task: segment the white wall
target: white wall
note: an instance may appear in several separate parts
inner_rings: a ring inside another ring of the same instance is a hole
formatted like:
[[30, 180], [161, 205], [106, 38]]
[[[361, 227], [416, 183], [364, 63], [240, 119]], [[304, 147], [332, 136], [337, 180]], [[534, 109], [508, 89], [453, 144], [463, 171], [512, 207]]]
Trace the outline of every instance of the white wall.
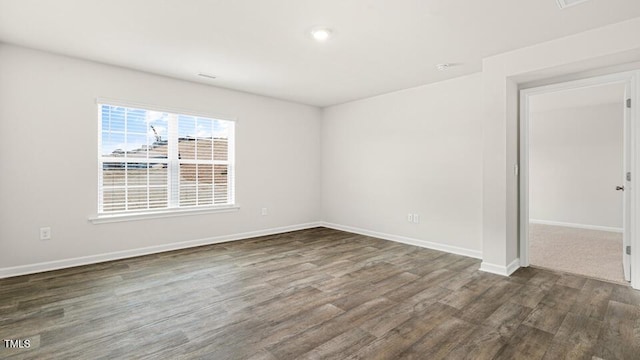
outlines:
[[[320, 109], [249, 94], [221, 89], [85, 61], [68, 58], [18, 47], [0, 44], [0, 247], [0, 269], [206, 238], [303, 224], [320, 220]], [[237, 212], [211, 214], [94, 225], [87, 218], [97, 212], [97, 118], [96, 97], [105, 97], [211, 113], [220, 113], [237, 117], [237, 201], [242, 208]], [[39, 227], [52, 226], [53, 240], [39, 241]], [[261, 207], [269, 207], [269, 216], [260, 216]]]
[[538, 112], [532, 107], [530, 121], [530, 155], [529, 159], [530, 183], [530, 219], [585, 225], [622, 228], [622, 207], [623, 193], [615, 190], [615, 185], [624, 185], [623, 172], [623, 108], [622, 103], [559, 109]]
[[[329, 221], [473, 249], [482, 248], [483, 270], [506, 275], [518, 267], [518, 179], [512, 168], [517, 163], [518, 83], [640, 60], [640, 37], [628, 35], [640, 32], [640, 17], [484, 59], [482, 77], [476, 75], [329, 108], [323, 127], [322, 187], [318, 162], [320, 115], [318, 109], [270, 99], [37, 52], [0, 44], [0, 236], [0, 268], [48, 261], [308, 222], [320, 219], [320, 187], [323, 192], [323, 217]], [[95, 150], [96, 116], [94, 98], [100, 96], [228, 114], [239, 118], [237, 159], [238, 200], [242, 206], [241, 212], [114, 224], [92, 225], [85, 219], [96, 210], [97, 163]], [[53, 226], [53, 240], [44, 243], [37, 240], [39, 226]], [[422, 215], [422, 224], [415, 226], [405, 222], [408, 210]], [[389, 151], [395, 156], [388, 156], [377, 146], [383, 138], [393, 144]], [[72, 153], [81, 148], [75, 163], [61, 161], [61, 155]], [[393, 171], [383, 171], [371, 154], [386, 160]], [[263, 218], [257, 215], [262, 206], [269, 206], [271, 215]], [[332, 148], [350, 150], [344, 159]], [[386, 119], [400, 119], [397, 128], [387, 124]], [[281, 167], [266, 166], [279, 156]], [[438, 159], [459, 160], [459, 167], [445, 161], [438, 163]], [[640, 279], [640, 267], [635, 267], [632, 279]], [[395, 196], [383, 196], [385, 187], [391, 188]], [[482, 145], [472, 144], [481, 132]], [[470, 119], [483, 118], [476, 128]], [[406, 176], [398, 179], [397, 170], [406, 171]], [[632, 239], [633, 246], [640, 247], [640, 238]]]
[[[323, 115], [322, 132], [322, 183], [323, 219], [330, 223], [409, 238], [457, 248], [468, 254], [480, 256], [481, 244], [482, 134], [481, 121], [481, 74], [464, 77], [326, 108]], [[407, 222], [407, 213], [419, 213], [421, 224]]]
[[[507, 275], [519, 267], [518, 228], [518, 179], [513, 170], [518, 161], [518, 84], [558, 76], [636, 61], [640, 60], [640, 37], [628, 36], [640, 32], [640, 18], [629, 20], [483, 59], [482, 83], [483, 113], [483, 172], [482, 191], [483, 207], [482, 212], [483, 246], [483, 270]], [[637, 272], [635, 278], [640, 279], [640, 267], [636, 267]]]

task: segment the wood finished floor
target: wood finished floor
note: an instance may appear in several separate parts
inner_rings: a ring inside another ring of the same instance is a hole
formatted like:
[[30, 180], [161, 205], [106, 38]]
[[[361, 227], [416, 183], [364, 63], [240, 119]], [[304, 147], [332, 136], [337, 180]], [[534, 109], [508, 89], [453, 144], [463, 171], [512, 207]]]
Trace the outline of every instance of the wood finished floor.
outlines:
[[0, 336], [4, 339], [31, 339], [30, 349], [0, 349], [0, 358], [19, 359], [135, 359], [328, 359], [565, 359], [640, 359], [640, 293], [623, 286], [572, 275], [536, 269], [521, 269], [508, 279], [479, 271], [479, 260], [323, 228], [209, 246], [0, 280]]

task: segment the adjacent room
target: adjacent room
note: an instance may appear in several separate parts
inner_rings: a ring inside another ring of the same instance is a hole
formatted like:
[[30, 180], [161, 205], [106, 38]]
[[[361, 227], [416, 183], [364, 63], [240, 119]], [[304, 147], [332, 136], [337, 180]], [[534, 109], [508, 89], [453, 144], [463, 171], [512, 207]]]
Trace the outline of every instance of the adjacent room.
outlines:
[[624, 134], [625, 89], [624, 84], [615, 83], [554, 92], [533, 96], [530, 101], [529, 181], [529, 209], [531, 265], [575, 273], [621, 283], [625, 282], [623, 259], [623, 241], [625, 165]]
[[640, 127], [640, 1], [630, 0], [450, 0], [274, 0], [194, 1], [0, 0], [0, 359], [500, 359], [639, 359], [640, 349], [640, 213]]

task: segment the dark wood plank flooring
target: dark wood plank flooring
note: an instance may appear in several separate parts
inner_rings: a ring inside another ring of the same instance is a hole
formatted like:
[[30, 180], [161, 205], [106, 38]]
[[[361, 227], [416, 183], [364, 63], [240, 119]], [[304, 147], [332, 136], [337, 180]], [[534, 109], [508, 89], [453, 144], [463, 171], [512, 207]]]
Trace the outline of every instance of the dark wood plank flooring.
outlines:
[[479, 271], [479, 260], [323, 228], [307, 230], [0, 280], [0, 335], [3, 339], [30, 339], [30, 349], [7, 349], [0, 345], [0, 358], [28, 359], [343, 359], [640, 359], [640, 293], [623, 286], [572, 275], [531, 268], [521, 269], [508, 279]]

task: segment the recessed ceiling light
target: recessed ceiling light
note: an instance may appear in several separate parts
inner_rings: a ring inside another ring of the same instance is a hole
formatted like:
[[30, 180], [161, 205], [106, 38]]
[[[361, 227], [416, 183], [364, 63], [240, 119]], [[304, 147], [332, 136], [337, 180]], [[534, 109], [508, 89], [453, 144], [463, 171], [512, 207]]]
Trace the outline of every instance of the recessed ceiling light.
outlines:
[[451, 64], [447, 63], [443, 63], [441, 64], [437, 64], [436, 66], [437, 70], [441, 71], [445, 71], [449, 69], [451, 66]]
[[196, 75], [204, 78], [212, 79], [216, 79], [216, 76], [204, 73], [199, 73]]
[[558, 6], [562, 9], [572, 6], [585, 2], [589, 0], [557, 0]]
[[323, 27], [317, 27], [313, 29], [310, 31], [312, 38], [319, 42], [323, 42], [329, 39], [331, 36], [332, 31], [330, 29]]

